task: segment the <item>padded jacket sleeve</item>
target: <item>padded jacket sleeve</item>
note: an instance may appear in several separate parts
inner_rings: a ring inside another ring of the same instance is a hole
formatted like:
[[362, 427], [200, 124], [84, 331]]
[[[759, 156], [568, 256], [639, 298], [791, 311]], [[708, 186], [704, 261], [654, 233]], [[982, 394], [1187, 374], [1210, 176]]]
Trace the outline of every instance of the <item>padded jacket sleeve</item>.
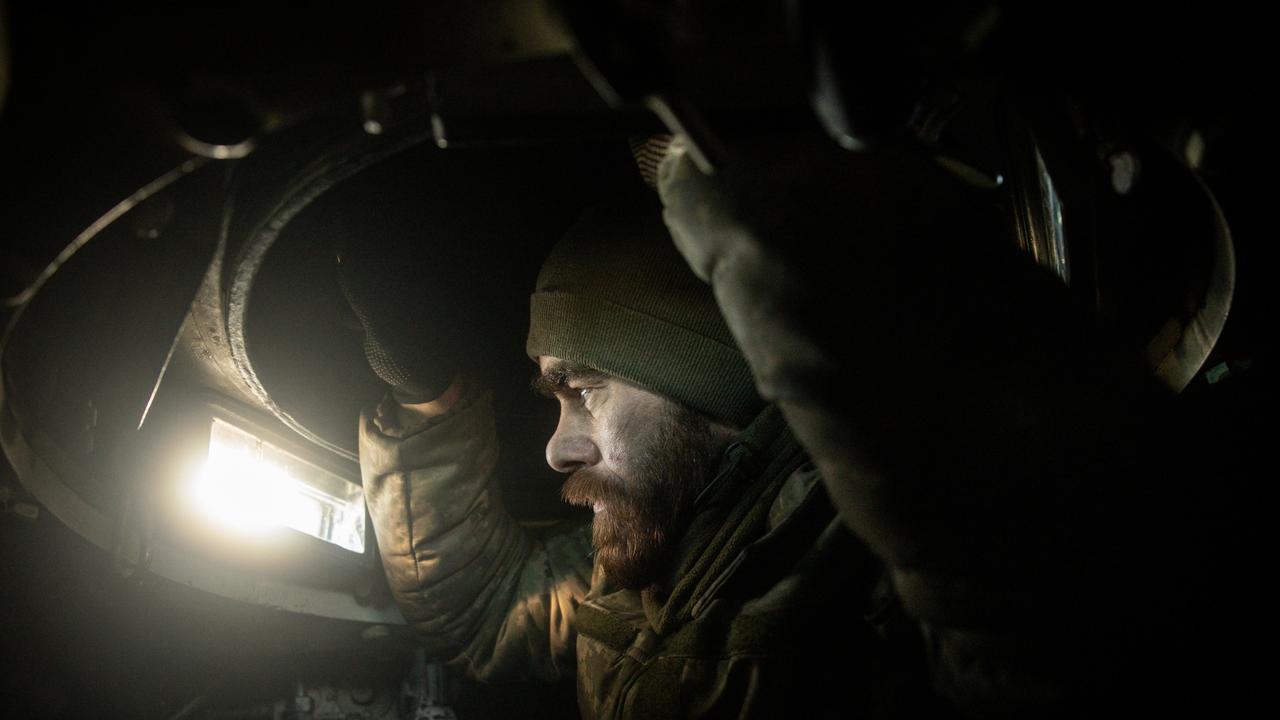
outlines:
[[425, 418], [387, 398], [377, 408], [361, 414], [360, 461], [367, 503], [390, 587], [405, 619], [415, 627], [430, 655], [449, 661], [479, 680], [552, 679], [574, 673], [574, 612], [589, 587], [591, 570], [589, 525], [543, 542], [530, 537], [504, 509], [494, 471], [498, 452], [490, 394], [470, 392], [443, 417]]

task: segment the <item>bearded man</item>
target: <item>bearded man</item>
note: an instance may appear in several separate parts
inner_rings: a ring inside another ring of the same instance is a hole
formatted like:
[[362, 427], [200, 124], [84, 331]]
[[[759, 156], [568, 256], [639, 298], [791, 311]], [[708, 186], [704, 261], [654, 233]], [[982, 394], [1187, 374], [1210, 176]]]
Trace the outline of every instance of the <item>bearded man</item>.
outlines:
[[775, 407], [765, 405], [707, 286], [698, 280], [670, 240], [655, 193], [640, 187], [636, 193], [588, 212], [548, 255], [532, 297], [527, 353], [540, 366], [534, 389], [560, 403], [560, 422], [545, 451], [548, 464], [566, 475], [563, 499], [594, 510], [592, 526], [544, 541], [532, 538], [504, 511], [493, 474], [497, 450], [490, 396], [461, 375], [425, 391], [394, 393], [362, 418], [360, 454], [365, 491], [387, 576], [403, 613], [430, 652], [480, 680], [577, 677], [579, 704], [586, 717], [782, 716], [809, 702], [819, 714], [841, 715], [885, 705], [889, 695], [920, 697], [892, 679], [914, 676], [895, 667], [880, 630], [892, 604], [880, 603], [876, 624], [868, 621], [880, 566], [837, 518], [815, 470]]

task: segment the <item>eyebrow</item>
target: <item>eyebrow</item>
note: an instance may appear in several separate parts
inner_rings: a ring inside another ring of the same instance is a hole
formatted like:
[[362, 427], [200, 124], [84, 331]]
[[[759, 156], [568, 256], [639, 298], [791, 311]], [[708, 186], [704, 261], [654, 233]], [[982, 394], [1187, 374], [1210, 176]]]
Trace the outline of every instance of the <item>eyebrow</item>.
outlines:
[[566, 361], [559, 361], [534, 378], [531, 384], [533, 390], [540, 395], [553, 399], [557, 393], [568, 391], [571, 382], [596, 382], [609, 378], [608, 374], [590, 367]]

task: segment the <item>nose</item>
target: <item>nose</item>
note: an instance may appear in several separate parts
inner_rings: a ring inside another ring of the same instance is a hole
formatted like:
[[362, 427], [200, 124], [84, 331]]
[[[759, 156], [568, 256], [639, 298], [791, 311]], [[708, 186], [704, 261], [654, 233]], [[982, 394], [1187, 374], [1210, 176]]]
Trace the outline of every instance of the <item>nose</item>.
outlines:
[[598, 448], [592, 440], [585, 421], [576, 417], [562, 409], [557, 427], [546, 447], [546, 458], [549, 465], [558, 472], [570, 473], [584, 467], [592, 466], [600, 462], [601, 456]]

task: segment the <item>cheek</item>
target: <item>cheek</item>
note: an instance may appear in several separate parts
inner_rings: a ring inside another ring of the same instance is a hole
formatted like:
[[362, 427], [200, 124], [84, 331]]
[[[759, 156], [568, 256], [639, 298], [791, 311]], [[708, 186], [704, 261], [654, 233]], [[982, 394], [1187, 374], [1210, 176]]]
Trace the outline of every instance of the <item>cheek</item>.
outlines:
[[597, 436], [601, 454], [609, 468], [616, 473], [625, 475], [624, 471], [628, 462], [627, 444], [628, 436], [624, 428], [606, 423], [598, 428]]
[[607, 424], [601, 429], [600, 436], [602, 445], [601, 452], [615, 472], [625, 478], [630, 478], [639, 461], [652, 450], [650, 434], [652, 430], [634, 414], [627, 417], [621, 422]]
[[641, 448], [644, 432], [643, 424], [637, 422], [634, 413], [609, 412], [600, 414], [596, 419], [596, 433], [601, 454], [612, 471], [626, 479], [629, 475], [629, 469], [633, 467], [636, 454]]
[[631, 475], [628, 471], [636, 467], [638, 462], [653, 450], [654, 434], [659, 421], [664, 415], [665, 406], [662, 400], [655, 396], [638, 397], [616, 389], [609, 397], [609, 402], [599, 409], [594, 417], [595, 427], [601, 455], [613, 471], [625, 478]]

